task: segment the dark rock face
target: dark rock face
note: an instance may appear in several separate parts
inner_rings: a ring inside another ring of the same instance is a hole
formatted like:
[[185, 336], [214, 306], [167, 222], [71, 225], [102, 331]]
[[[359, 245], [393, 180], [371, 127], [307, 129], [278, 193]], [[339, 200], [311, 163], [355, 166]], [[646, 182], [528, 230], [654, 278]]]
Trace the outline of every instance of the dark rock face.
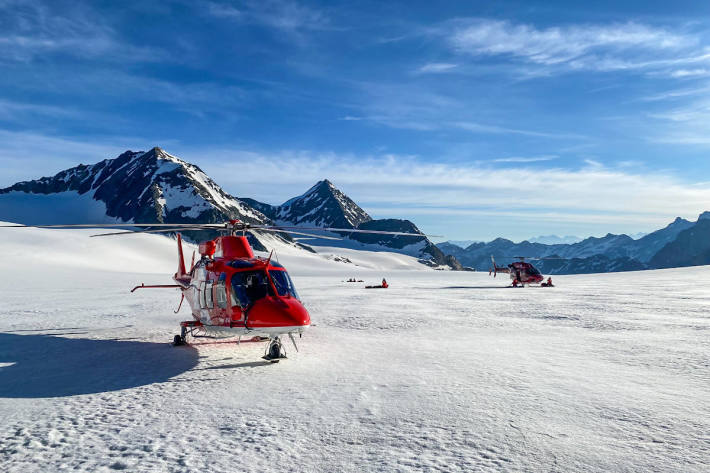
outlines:
[[289, 200], [277, 208], [275, 220], [289, 223], [294, 225], [341, 228], [355, 228], [362, 223], [372, 220], [370, 216], [352, 200], [338, 189], [327, 179], [319, 182], [301, 196]]
[[544, 260], [534, 262], [537, 268], [542, 272], [546, 274], [583, 274], [628, 271], [634, 271], [648, 269], [647, 265], [629, 257], [611, 258], [604, 255], [596, 255], [591, 257], [554, 260]]
[[[685, 230], [694, 226], [695, 223], [678, 217], [670, 224], [664, 228], [651, 233], [633, 242], [634, 250], [630, 255], [642, 262], [649, 263], [654, 256], [667, 244], [675, 240], [680, 233]], [[702, 214], [701, 216], [698, 221], [702, 220]]]
[[665, 268], [704, 265], [710, 264], [710, 219], [704, 218], [691, 227], [680, 232], [675, 240], [665, 245], [650, 261], [650, 266], [656, 268]]

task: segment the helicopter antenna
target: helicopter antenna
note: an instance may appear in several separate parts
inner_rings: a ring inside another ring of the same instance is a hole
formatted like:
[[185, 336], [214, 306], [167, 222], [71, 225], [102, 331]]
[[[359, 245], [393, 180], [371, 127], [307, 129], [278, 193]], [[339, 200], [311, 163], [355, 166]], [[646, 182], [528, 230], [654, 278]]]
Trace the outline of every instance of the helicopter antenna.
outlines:
[[272, 249], [268, 259], [267, 260], [267, 267], [270, 262], [273, 254], [274, 254], [274, 250]]

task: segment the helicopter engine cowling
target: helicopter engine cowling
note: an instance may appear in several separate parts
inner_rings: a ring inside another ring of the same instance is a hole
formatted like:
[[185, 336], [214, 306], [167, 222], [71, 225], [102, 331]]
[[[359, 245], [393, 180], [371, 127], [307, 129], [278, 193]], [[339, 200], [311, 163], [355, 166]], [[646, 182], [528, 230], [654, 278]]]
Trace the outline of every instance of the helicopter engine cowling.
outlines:
[[254, 258], [254, 254], [246, 236], [221, 236], [212, 241], [217, 245], [214, 254], [216, 258], [223, 257], [221, 258], [231, 259], [244, 258], [249, 259]]

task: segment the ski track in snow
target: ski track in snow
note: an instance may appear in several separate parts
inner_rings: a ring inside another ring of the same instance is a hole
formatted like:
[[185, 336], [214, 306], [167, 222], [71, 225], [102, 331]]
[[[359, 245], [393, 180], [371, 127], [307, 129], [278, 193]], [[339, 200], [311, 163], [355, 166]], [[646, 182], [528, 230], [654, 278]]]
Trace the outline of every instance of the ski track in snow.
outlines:
[[[287, 341], [288, 359], [274, 365], [261, 361], [264, 344], [198, 339], [189, 347], [172, 348], [168, 343], [189, 311], [172, 314], [179, 300], [176, 290], [127, 292], [135, 283], [167, 283], [175, 265], [174, 242], [151, 234], [119, 240], [113, 254], [103, 245], [95, 257], [109, 262], [127, 258], [120, 251], [132, 252], [134, 260], [140, 259], [143, 242], [156, 242], [146, 258], [155, 274], [132, 272], [119, 263], [111, 272], [78, 257], [74, 267], [64, 258], [42, 265], [43, 245], [32, 259], [16, 252], [33, 241], [3, 240], [0, 279], [3, 294], [0, 318], [0, 467], [3, 472], [90, 471], [247, 472], [276, 471], [665, 471], [706, 472], [710, 467], [710, 296], [707, 289], [708, 267], [625, 273], [553, 277], [556, 288], [505, 289], [508, 280], [479, 273], [369, 269], [281, 251], [280, 259], [289, 270], [315, 324], [300, 341], [298, 354]], [[364, 284], [378, 282], [385, 275], [392, 286], [386, 290], [365, 291]], [[76, 244], [79, 252], [106, 239], [92, 239]], [[349, 276], [364, 279], [366, 283], [344, 283]], [[76, 231], [77, 239], [91, 231]]]

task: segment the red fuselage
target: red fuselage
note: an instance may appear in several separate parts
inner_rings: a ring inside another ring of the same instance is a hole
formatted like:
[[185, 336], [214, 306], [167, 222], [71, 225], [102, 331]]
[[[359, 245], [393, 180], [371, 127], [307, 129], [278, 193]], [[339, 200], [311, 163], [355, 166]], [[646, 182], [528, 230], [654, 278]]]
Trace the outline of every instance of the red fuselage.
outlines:
[[245, 334], [276, 336], [289, 333], [301, 333], [310, 326], [310, 316], [300, 300], [286, 269], [277, 262], [254, 256], [245, 236], [224, 236], [200, 245], [201, 258], [188, 273], [175, 275], [175, 280], [182, 288], [182, 292], [190, 304], [193, 316], [209, 333], [225, 337]]
[[526, 262], [513, 262], [508, 266], [511, 279], [516, 280], [520, 283], [529, 284], [536, 284], [542, 282], [543, 278], [542, 274], [531, 264]]

